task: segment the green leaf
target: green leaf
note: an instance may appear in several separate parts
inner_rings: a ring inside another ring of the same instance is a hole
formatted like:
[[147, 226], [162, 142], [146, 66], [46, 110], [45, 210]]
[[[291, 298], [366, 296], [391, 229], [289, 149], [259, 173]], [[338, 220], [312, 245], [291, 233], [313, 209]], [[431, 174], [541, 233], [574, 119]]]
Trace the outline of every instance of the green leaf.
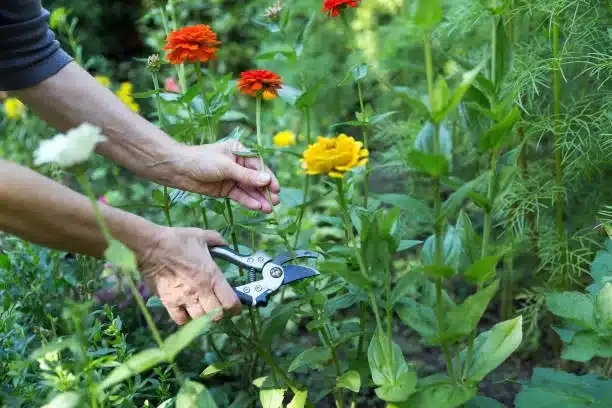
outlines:
[[504, 18], [499, 17], [497, 22], [496, 31], [496, 40], [495, 59], [496, 61], [495, 66], [496, 70], [495, 75], [495, 79], [496, 89], [501, 89], [501, 84], [512, 67], [513, 52], [512, 51], [512, 44], [508, 37], [508, 33]]
[[509, 1], [507, 0], [480, 0], [481, 4], [490, 12], [495, 15], [500, 15], [507, 9], [509, 5]]
[[217, 405], [207, 388], [201, 384], [191, 380], [186, 380], [183, 384], [177, 395], [175, 405], [176, 408], [216, 408]]
[[273, 388], [269, 389], [260, 389], [260, 401], [262, 405], [262, 408], [282, 408], [282, 404], [283, 402], [286, 389], [278, 388]]
[[50, 401], [46, 404], [40, 408], [74, 408], [80, 406], [82, 397], [79, 393], [75, 392], [64, 392], [57, 395]]
[[428, 344], [437, 344], [437, 337], [438, 333], [437, 328], [437, 321], [434, 309], [431, 307], [415, 301], [415, 300], [409, 298], [402, 301], [396, 308], [396, 312], [402, 322], [420, 334]]
[[145, 99], [151, 97], [151, 96], [159, 94], [160, 92], [154, 89], [153, 90], [147, 91], [146, 92], [134, 93], [132, 95], [134, 99]]
[[420, 114], [429, 114], [428, 99], [426, 95], [422, 95], [411, 89], [407, 87], [401, 86], [397, 86], [393, 88], [393, 91], [397, 93], [410, 105]]
[[530, 382], [523, 385], [515, 401], [515, 408], [609, 408], [612, 404], [612, 380], [606, 378], [599, 375], [585, 375], [581, 376], [546, 368], [534, 368], [532, 377]]
[[301, 408], [305, 407], [307, 401], [307, 397], [308, 393], [307, 390], [302, 390], [295, 392], [294, 396], [291, 401], [287, 406], [287, 408]]
[[427, 31], [431, 30], [432, 28], [442, 20], [443, 14], [442, 4], [441, 0], [416, 0], [412, 2], [412, 21], [418, 26]]
[[416, 274], [412, 273], [407, 273], [397, 280], [397, 281], [393, 287], [391, 294], [391, 299], [392, 305], [394, 305], [410, 295], [416, 295], [417, 291], [417, 283], [420, 277]]
[[435, 123], [439, 123], [453, 110], [458, 106], [465, 94], [471, 86], [477, 75], [482, 68], [482, 64], [473, 69], [464, 73], [461, 82], [458, 87], [454, 90], [452, 95], [449, 100], [445, 103], [444, 107], [438, 110], [432, 109], [432, 119]]
[[589, 362], [593, 357], [612, 358], [612, 340], [607, 337], [601, 337], [595, 332], [582, 332], [574, 335], [572, 339], [571, 343], [565, 345], [562, 355], [563, 359], [581, 362]]
[[302, 91], [294, 87], [285, 84], [278, 90], [278, 94], [281, 99], [293, 106], [295, 106], [298, 98], [302, 95]]
[[299, 34], [296, 40], [295, 53], [298, 58], [301, 55], [307, 38], [310, 32], [313, 22], [317, 13], [313, 12], [307, 22], [304, 26], [302, 30]]
[[415, 395], [412, 396], [406, 405], [407, 407], [422, 408], [455, 408], [464, 404], [475, 396], [478, 390], [476, 386], [467, 384], [456, 384], [446, 377], [441, 375], [433, 375], [433, 376], [423, 379], [418, 391]]
[[309, 107], [314, 104], [321, 88], [325, 82], [323, 80], [319, 80], [315, 85], [310, 87], [302, 94], [298, 97], [295, 104], [298, 109], [303, 109]]
[[380, 331], [376, 331], [373, 336], [368, 348], [368, 360], [373, 382], [379, 387], [374, 390], [378, 397], [388, 402], [400, 402], [406, 400], [415, 391], [417, 380], [416, 372], [407, 365], [399, 345], [391, 341], [391, 350], [388, 349], [389, 342], [385, 335]]
[[236, 358], [234, 355], [232, 360], [229, 360], [215, 363], [206, 367], [200, 375], [200, 379], [201, 378], [205, 379], [213, 376], [220, 372], [241, 362], [243, 360]]
[[406, 154], [406, 158], [409, 163], [415, 170], [428, 174], [433, 177], [438, 177], [448, 172], [449, 166], [449, 161], [444, 155], [426, 153], [416, 150], [412, 150]]
[[447, 265], [430, 264], [428, 265], [424, 265], [422, 268], [423, 273], [428, 276], [435, 278], [440, 278], [447, 279], [451, 277], [455, 274], [455, 270], [451, 267]]
[[162, 190], [158, 189], [156, 189], [152, 191], [151, 196], [154, 202], [161, 205], [165, 205], [166, 201], [166, 198]]
[[474, 284], [484, 284], [496, 276], [496, 267], [500, 259], [500, 255], [491, 255], [477, 260], [468, 267], [462, 275], [470, 282]]
[[164, 307], [163, 303], [161, 301], [156, 295], [152, 296], [147, 300], [146, 305], [149, 308], [160, 308]]
[[359, 372], [354, 370], [352, 370], [345, 373], [341, 376], [337, 378], [336, 385], [338, 387], [347, 389], [353, 391], [354, 393], [358, 393], [361, 387], [361, 378]]
[[[434, 149], [435, 127], [431, 121], [427, 121], [417, 136], [414, 143], [414, 148], [419, 151], [430, 154], [434, 154]], [[452, 142], [452, 138], [447, 128], [443, 126], [439, 126], [439, 153], [449, 160], [451, 159], [453, 146]]]
[[470, 195], [480, 181], [479, 177], [463, 184], [455, 191], [443, 202], [441, 206], [441, 210], [440, 219], [443, 221], [449, 216], [458, 210], [462, 205], [465, 199], [470, 196]]
[[232, 121], [249, 120], [249, 116], [245, 113], [233, 110], [231, 110], [224, 113], [223, 114], [218, 120], [228, 122]]
[[11, 268], [11, 261], [8, 255], [4, 254], [5, 253], [0, 252], [0, 269], [5, 269], [3, 270], [9, 271]]
[[[447, 224], [445, 234], [442, 240], [442, 254], [441, 265], [449, 266], [454, 270], [462, 252], [461, 230]], [[421, 260], [423, 265], [436, 265], [435, 252], [436, 254], [436, 238], [434, 233], [426, 239], [421, 252]]]
[[368, 123], [373, 124], [377, 124], [384, 121], [388, 118], [397, 113], [399, 112], [397, 111], [391, 111], [387, 112], [372, 116], [369, 120]]
[[266, 321], [264, 324], [263, 329], [260, 335], [260, 345], [265, 348], [272, 345], [274, 340], [280, 337], [276, 334], [285, 332], [285, 329], [290, 318], [294, 316], [297, 304], [293, 303], [287, 303], [279, 306], [273, 311], [271, 316]]
[[431, 208], [425, 203], [419, 200], [404, 194], [392, 193], [382, 194], [374, 196], [383, 203], [399, 208], [402, 211], [406, 212], [408, 216], [419, 217], [429, 224], [433, 224], [434, 218], [431, 212]]
[[318, 264], [318, 270], [324, 273], [327, 273], [341, 277], [347, 282], [367, 292], [369, 292], [372, 288], [372, 282], [361, 273], [350, 270], [348, 270], [346, 260], [336, 260], [328, 259]]
[[396, 251], [397, 252], [403, 251], [414, 247], [423, 243], [423, 241], [417, 240], [401, 240], [399, 245]]
[[313, 347], [302, 352], [295, 357], [288, 368], [288, 372], [293, 372], [305, 368], [313, 368], [319, 365], [329, 362], [332, 358], [330, 349], [327, 347]]
[[497, 324], [490, 330], [480, 334], [474, 341], [473, 356], [468, 376], [469, 380], [478, 383], [484, 379], [486, 375], [492, 371], [505, 361], [520, 345], [522, 341], [522, 315], [516, 318], [502, 322]]
[[121, 382], [136, 375], [147, 371], [160, 364], [168, 361], [166, 355], [162, 350], [155, 348], [150, 348], [137, 353], [132, 356], [125, 362], [111, 371], [107, 377], [99, 384], [98, 388], [99, 392], [111, 386]]
[[502, 121], [493, 125], [482, 137], [479, 142], [479, 148], [483, 151], [499, 151], [507, 140], [515, 123], [520, 119], [520, 110], [515, 106], [505, 117]]
[[473, 331], [476, 327], [491, 300], [496, 293], [499, 287], [499, 282], [497, 279], [494, 283], [472, 295], [467, 298], [462, 304], [455, 307], [445, 313], [445, 330], [443, 334], [446, 341], [450, 342], [459, 340]]
[[105, 259], [110, 263], [117, 267], [119, 267], [123, 270], [128, 271], [137, 271], [137, 262], [135, 254], [121, 242], [117, 240], [112, 239], [104, 253]]
[[466, 403], [465, 408], [507, 408], [503, 404], [491, 398], [483, 396], [477, 396], [472, 399]]
[[212, 317], [219, 313], [221, 310], [220, 306], [209, 313], [191, 321], [184, 325], [176, 332], [168, 336], [164, 341], [165, 348], [170, 358], [174, 359], [178, 353], [186, 347], [208, 327], [211, 325]]
[[548, 310], [552, 313], [584, 328], [591, 329], [595, 329], [594, 314], [594, 300], [591, 295], [578, 292], [555, 292], [547, 294], [545, 299]]

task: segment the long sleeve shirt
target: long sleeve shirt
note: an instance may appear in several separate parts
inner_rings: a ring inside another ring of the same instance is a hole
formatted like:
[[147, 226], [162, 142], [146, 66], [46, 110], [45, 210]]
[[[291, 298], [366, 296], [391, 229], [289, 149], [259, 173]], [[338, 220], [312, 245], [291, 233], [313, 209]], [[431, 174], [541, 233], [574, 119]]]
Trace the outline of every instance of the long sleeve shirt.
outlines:
[[50, 14], [47, 10], [43, 8], [40, 0], [0, 0], [0, 90], [9, 91], [27, 88], [43, 81], [56, 73], [73, 60], [61, 47], [54, 34], [48, 25]]

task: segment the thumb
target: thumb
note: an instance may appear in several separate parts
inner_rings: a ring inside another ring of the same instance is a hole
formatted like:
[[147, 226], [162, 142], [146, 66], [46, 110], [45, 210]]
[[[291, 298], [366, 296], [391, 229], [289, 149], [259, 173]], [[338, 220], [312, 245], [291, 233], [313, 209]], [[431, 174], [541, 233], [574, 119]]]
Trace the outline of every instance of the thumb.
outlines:
[[202, 237], [205, 242], [208, 246], [224, 246], [229, 244], [227, 242], [221, 234], [215, 231], [211, 230], [202, 230]]
[[271, 182], [271, 175], [264, 171], [260, 171], [247, 168], [233, 162], [229, 169], [229, 175], [232, 179], [241, 184], [254, 187], [263, 187], [267, 185]]

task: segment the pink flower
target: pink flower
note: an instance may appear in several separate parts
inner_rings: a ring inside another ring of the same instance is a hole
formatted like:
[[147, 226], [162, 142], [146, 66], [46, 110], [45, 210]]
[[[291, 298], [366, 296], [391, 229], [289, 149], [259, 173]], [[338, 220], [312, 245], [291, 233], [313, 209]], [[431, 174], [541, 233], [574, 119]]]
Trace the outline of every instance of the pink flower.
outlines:
[[102, 203], [103, 204], [108, 205], [108, 201], [106, 197], [103, 195], [98, 198], [98, 202]]
[[180, 93], [180, 88], [173, 77], [167, 77], [165, 81], [165, 89], [170, 92], [173, 92]]

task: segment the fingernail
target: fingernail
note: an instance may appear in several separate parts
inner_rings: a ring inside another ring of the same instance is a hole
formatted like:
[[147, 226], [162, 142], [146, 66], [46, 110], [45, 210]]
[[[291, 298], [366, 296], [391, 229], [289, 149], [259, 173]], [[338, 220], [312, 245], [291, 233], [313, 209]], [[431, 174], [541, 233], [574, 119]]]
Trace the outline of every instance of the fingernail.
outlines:
[[270, 175], [267, 173], [261, 172], [257, 177], [257, 181], [261, 183], [266, 183], [270, 181]]

